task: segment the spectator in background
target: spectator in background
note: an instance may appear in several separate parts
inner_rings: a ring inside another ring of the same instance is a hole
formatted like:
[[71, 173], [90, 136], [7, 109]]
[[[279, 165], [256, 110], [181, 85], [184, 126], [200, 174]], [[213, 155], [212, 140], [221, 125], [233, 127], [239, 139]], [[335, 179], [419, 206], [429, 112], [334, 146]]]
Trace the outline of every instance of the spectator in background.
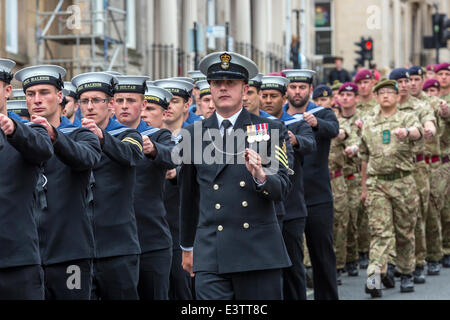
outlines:
[[328, 79], [328, 83], [332, 84], [335, 80], [339, 80], [341, 83], [350, 82], [351, 82], [351, 78], [347, 70], [343, 69], [342, 65], [343, 61], [343, 57], [336, 57], [335, 62], [335, 69], [332, 70], [329, 75]]

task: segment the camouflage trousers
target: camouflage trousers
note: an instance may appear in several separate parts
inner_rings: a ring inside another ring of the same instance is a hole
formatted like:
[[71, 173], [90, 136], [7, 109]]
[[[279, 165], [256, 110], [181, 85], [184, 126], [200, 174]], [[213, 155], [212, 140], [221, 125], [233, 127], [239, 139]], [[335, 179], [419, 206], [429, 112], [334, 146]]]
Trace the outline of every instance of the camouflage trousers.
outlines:
[[336, 255], [336, 263], [337, 269], [341, 269], [345, 267], [346, 260], [347, 254], [347, 226], [349, 222], [349, 212], [348, 208], [347, 187], [343, 176], [340, 176], [331, 180], [331, 185], [333, 194], [334, 204], [334, 226], [333, 230], [334, 236], [334, 248]]
[[425, 266], [425, 261], [427, 253], [426, 242], [426, 235], [425, 228], [429, 204], [430, 194], [430, 172], [428, 166], [425, 161], [416, 163], [416, 169], [413, 173], [413, 176], [416, 183], [418, 193], [419, 193], [420, 204], [417, 217], [417, 221], [415, 231], [415, 245], [416, 265], [421, 267]]
[[409, 274], [413, 272], [415, 268], [415, 228], [419, 206], [419, 197], [414, 179], [411, 175], [392, 181], [386, 181], [373, 177], [369, 177], [367, 181], [368, 194], [366, 202], [369, 220], [370, 239], [370, 248], [369, 255], [370, 263], [367, 271], [368, 275], [377, 274], [385, 274], [387, 270], [387, 265], [391, 258], [389, 257], [392, 252], [396, 252], [395, 263], [401, 274]]
[[361, 177], [359, 174], [355, 174], [353, 179], [346, 179], [346, 183], [348, 191], [348, 205], [349, 217], [347, 229], [347, 257], [346, 262], [358, 262], [358, 218], [361, 213], [362, 209], [361, 196]]
[[442, 236], [443, 252], [444, 255], [450, 255], [450, 162], [446, 162], [448, 163], [441, 165], [441, 177], [446, 180], [446, 187], [444, 197], [444, 206], [441, 213]]
[[427, 255], [426, 260], [432, 262], [437, 262], [443, 257], [442, 236], [441, 212], [443, 212], [444, 206], [445, 196], [447, 181], [443, 178], [445, 175], [445, 169], [440, 162], [429, 165], [431, 170], [430, 181], [430, 197], [429, 208], [426, 219], [426, 237]]
[[367, 211], [364, 206], [362, 206], [358, 216], [357, 226], [358, 230], [358, 251], [362, 253], [367, 253], [369, 252], [370, 242], [370, 236], [369, 227], [368, 216]]

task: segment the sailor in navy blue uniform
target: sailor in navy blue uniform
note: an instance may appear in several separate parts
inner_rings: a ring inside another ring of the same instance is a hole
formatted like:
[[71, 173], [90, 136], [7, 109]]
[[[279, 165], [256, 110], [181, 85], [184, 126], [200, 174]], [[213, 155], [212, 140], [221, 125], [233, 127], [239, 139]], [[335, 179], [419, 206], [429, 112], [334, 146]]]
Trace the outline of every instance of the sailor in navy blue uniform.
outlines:
[[[200, 70], [207, 75], [216, 109], [212, 117], [188, 126], [183, 135], [183, 140], [177, 147], [184, 151], [191, 152], [193, 159], [185, 157], [180, 173], [181, 245], [183, 249], [183, 265], [186, 270], [195, 274], [195, 290], [197, 299], [282, 299], [281, 269], [289, 266], [290, 262], [276, 216], [274, 201], [281, 201], [290, 188], [286, 150], [283, 139], [277, 134], [282, 128], [280, 123], [253, 115], [243, 108], [242, 98], [248, 88], [247, 80], [256, 76], [258, 71], [254, 62], [236, 53], [221, 52], [208, 55], [200, 63]], [[202, 155], [205, 148], [215, 154], [213, 163], [195, 152], [200, 143]], [[242, 139], [231, 139], [239, 128], [248, 134]], [[203, 141], [203, 135], [214, 135], [213, 141]], [[261, 142], [273, 140], [273, 148]], [[228, 146], [224, 149], [216, 146], [216, 142]], [[232, 149], [230, 143], [237, 140]], [[263, 162], [273, 167], [262, 166]], [[263, 160], [261, 154], [267, 152]]]
[[58, 66], [45, 65], [31, 67], [20, 70], [15, 76], [17, 80], [22, 82], [23, 88], [26, 94], [28, 108], [31, 115], [31, 121], [43, 125], [46, 129], [53, 143], [54, 153], [53, 157], [46, 162], [36, 190], [37, 205], [36, 214], [40, 244], [40, 251], [45, 277], [46, 300], [64, 299], [88, 300], [90, 296], [90, 289], [92, 282], [92, 260], [94, 256], [94, 245], [92, 225], [87, 212], [87, 201], [86, 196], [89, 185], [89, 179], [93, 168], [100, 158], [100, 146], [97, 138], [88, 130], [75, 127], [67, 118], [61, 115], [62, 87], [65, 70]]
[[[147, 104], [146, 98], [166, 109], [172, 96], [168, 91], [158, 87], [150, 87], [146, 89], [144, 77], [130, 76], [120, 76], [116, 86], [115, 95], [116, 115], [119, 122], [138, 131], [142, 135], [144, 158], [138, 162], [136, 172], [136, 182], [134, 198], [134, 207], [137, 221], [139, 240], [141, 248], [138, 292], [141, 300], [168, 300], [169, 278], [172, 259], [172, 239], [166, 217], [163, 196], [166, 171], [174, 167], [171, 158], [171, 152], [174, 144], [171, 139], [170, 130], [151, 127], [141, 120], [141, 113]], [[124, 117], [122, 111], [127, 111]]]
[[336, 275], [336, 259], [333, 247], [333, 203], [328, 166], [328, 159], [331, 139], [337, 136], [339, 132], [339, 125], [333, 110], [319, 107], [309, 100], [313, 90], [312, 82], [315, 71], [303, 69], [301, 70], [283, 70], [290, 82], [287, 92], [289, 103], [284, 107], [287, 113], [297, 118], [303, 119], [312, 127], [316, 142], [317, 150], [311, 154], [305, 156], [303, 165], [304, 173], [305, 197], [308, 214], [306, 221], [305, 233], [313, 269], [314, 293], [315, 299], [321, 300], [326, 299], [338, 299]]
[[[179, 225], [180, 216], [179, 211], [179, 193], [178, 180], [179, 166], [175, 169], [167, 170], [166, 176], [164, 198], [165, 207], [167, 212], [167, 220], [169, 224], [173, 242], [173, 250], [170, 280], [169, 298], [172, 300], [193, 300], [193, 280], [187, 272], [181, 267], [182, 259], [182, 252], [180, 246], [180, 239], [179, 234], [180, 230]], [[163, 121], [162, 127], [168, 129], [172, 134], [172, 139], [174, 143], [178, 143], [180, 129], [188, 125], [184, 122], [185, 116], [185, 98], [190, 88], [189, 82], [177, 80], [167, 80], [160, 82], [156, 82], [155, 84], [161, 85], [172, 92], [173, 96], [165, 111]]]
[[289, 80], [283, 77], [277, 76], [262, 77], [262, 83], [261, 87], [263, 106], [269, 113], [283, 121], [288, 129], [289, 141], [294, 151], [293, 167], [294, 175], [290, 177], [293, 186], [284, 204], [286, 213], [283, 217], [282, 231], [284, 240], [293, 265], [283, 270], [283, 281], [284, 299], [289, 300], [306, 300], [306, 294], [305, 271], [303, 263], [303, 247], [302, 245], [307, 213], [304, 197], [303, 174], [303, 168], [304, 156], [316, 151], [316, 141], [311, 126], [305, 121], [301, 119], [297, 119], [283, 111], [283, 97], [285, 96]]
[[96, 250], [96, 257], [94, 261], [94, 283], [92, 295], [92, 299], [111, 300], [134, 300], [139, 298], [137, 290], [139, 271], [139, 258], [140, 250], [134, 206], [134, 198], [136, 179], [136, 166], [143, 157], [142, 137], [137, 130], [129, 128], [110, 118], [115, 103], [113, 98], [116, 81], [112, 74], [100, 73], [81, 74], [72, 79], [72, 83], [76, 86], [83, 115], [82, 126], [92, 131], [100, 142], [102, 150], [101, 160], [95, 167], [93, 173], [93, 220]]
[[70, 82], [64, 82], [63, 95], [66, 100], [66, 102], [62, 113], [65, 116], [77, 127], [81, 127], [81, 119], [77, 116], [77, 112], [79, 108], [79, 105], [77, 100], [77, 96], [76, 87]]
[[6, 101], [12, 90], [10, 83], [13, 77], [11, 71], [15, 64], [14, 60], [0, 59], [0, 184], [1, 188], [0, 199], [0, 300], [44, 300], [44, 279], [39, 250], [39, 242], [36, 222], [34, 218], [34, 192], [43, 163], [53, 156], [53, 148], [47, 132], [42, 126], [34, 124], [25, 125], [14, 112], [9, 118], [6, 107]]
[[200, 89], [197, 83], [201, 81], [202, 81], [206, 80], [206, 76], [198, 70], [188, 71], [188, 76], [192, 79], [194, 83], [194, 87], [192, 91], [192, 94], [193, 102], [189, 109], [189, 112], [193, 112], [195, 114], [199, 116], [203, 116], [201, 109], [198, 106], [200, 98]]

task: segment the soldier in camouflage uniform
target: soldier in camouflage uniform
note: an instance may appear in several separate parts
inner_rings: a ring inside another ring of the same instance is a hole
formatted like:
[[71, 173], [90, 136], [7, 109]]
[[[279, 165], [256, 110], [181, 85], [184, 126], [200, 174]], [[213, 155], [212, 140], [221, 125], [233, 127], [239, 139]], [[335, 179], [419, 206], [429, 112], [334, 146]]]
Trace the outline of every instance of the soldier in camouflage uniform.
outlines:
[[358, 218], [361, 214], [362, 207], [361, 198], [361, 160], [357, 155], [361, 131], [356, 122], [361, 116], [360, 112], [356, 109], [358, 92], [358, 88], [356, 84], [349, 82], [343, 84], [339, 90], [339, 99], [341, 106], [341, 116], [339, 120], [340, 127], [344, 129], [347, 134], [344, 141], [345, 150], [345, 161], [343, 169], [344, 176], [348, 191], [348, 199], [349, 223], [347, 229], [347, 250], [346, 269], [349, 276], [358, 276], [358, 228], [357, 224]]
[[[356, 124], [361, 130], [363, 122], [367, 115], [371, 114], [377, 104], [375, 96], [373, 92], [373, 88], [376, 82], [375, 78], [371, 70], [367, 69], [361, 69], [355, 76], [355, 82], [358, 87], [358, 95], [359, 97], [357, 105], [357, 109], [360, 114], [360, 120], [355, 122]], [[367, 269], [369, 261], [369, 257], [370, 237], [368, 223], [368, 216], [364, 206], [362, 206], [358, 216], [357, 226], [358, 228], [358, 240], [359, 262], [360, 269]]]
[[[420, 209], [418, 213], [415, 233], [416, 245], [416, 268], [414, 274], [414, 283], [425, 283], [424, 269], [426, 254], [426, 247], [425, 218], [428, 211], [428, 206], [430, 194], [430, 174], [429, 167], [425, 160], [425, 139], [421, 139], [414, 147], [415, 170], [413, 172], [413, 176], [419, 193], [420, 201]], [[410, 94], [411, 87], [410, 74], [408, 70], [404, 68], [398, 68], [393, 70], [389, 76], [390, 80], [396, 80], [398, 84], [400, 101], [397, 109], [417, 116], [424, 129], [424, 138], [429, 139], [436, 135], [436, 120], [433, 110], [429, 104], [421, 101]], [[419, 73], [420, 68], [413, 68], [415, 74]]]
[[[347, 227], [349, 220], [348, 200], [347, 193], [347, 187], [342, 170], [345, 162], [345, 146], [344, 141], [348, 135], [341, 127], [338, 137], [331, 140], [329, 159], [330, 182], [333, 194], [334, 206], [334, 228], [333, 232], [334, 248], [336, 255], [337, 279], [338, 286], [342, 284], [341, 275], [345, 266], [347, 254]], [[313, 99], [316, 105], [328, 108], [332, 108], [332, 91], [328, 86], [320, 85], [313, 91]], [[333, 108], [339, 121], [340, 121], [340, 116], [337, 108]]]
[[[362, 199], [368, 209], [370, 235], [371, 239], [370, 250], [370, 262], [367, 272], [370, 280], [375, 276], [380, 276], [384, 285], [391, 287], [396, 286], [392, 275], [387, 272], [388, 256], [395, 240], [397, 252], [396, 263], [401, 275], [401, 292], [409, 292], [414, 291], [414, 284], [412, 274], [415, 267], [415, 237], [414, 232], [419, 206], [419, 197], [412, 173], [415, 169], [413, 158], [415, 154], [413, 148], [415, 142], [422, 139], [422, 126], [415, 115], [397, 110], [398, 88], [396, 81], [387, 80], [379, 83], [374, 88], [380, 108], [372, 117], [367, 118], [362, 131], [359, 154], [362, 159]], [[370, 293], [373, 298], [381, 296], [381, 288], [365, 285], [366, 293]]]
[[[430, 105], [434, 113], [436, 119], [437, 133], [436, 135], [425, 140], [425, 160], [429, 167], [430, 175], [430, 197], [428, 207], [428, 212], [423, 212], [424, 216], [426, 239], [426, 257], [428, 268], [428, 275], [438, 275], [440, 272], [440, 266], [438, 262], [443, 257], [442, 248], [442, 232], [441, 227], [440, 214], [444, 206], [446, 181], [440, 176], [441, 162], [442, 156], [440, 144], [440, 139], [445, 134], [449, 135], [448, 128], [446, 124], [446, 120], [443, 116], [442, 108], [446, 102], [436, 97], [432, 97], [426, 94], [422, 89], [424, 78], [424, 71], [419, 67], [413, 67], [409, 69], [411, 85], [411, 95]], [[429, 81], [428, 85], [434, 86], [434, 83]], [[419, 276], [416, 271], [415, 280]], [[417, 266], [420, 266], [419, 261], [416, 261]], [[415, 259], [419, 259], [418, 255]]]
[[[445, 177], [446, 181], [446, 190], [444, 207], [441, 212], [442, 235], [443, 249], [444, 256], [442, 262], [443, 267], [450, 268], [450, 194], [450, 163], [449, 159], [450, 153], [450, 135], [447, 129], [447, 133], [442, 136], [441, 141], [442, 163], [441, 171], [442, 177]], [[441, 85], [440, 92], [441, 98], [450, 105], [450, 63], [443, 63], [435, 67], [436, 76]], [[447, 116], [446, 120], [447, 126], [450, 119]], [[448, 106], [447, 111], [448, 113]]]

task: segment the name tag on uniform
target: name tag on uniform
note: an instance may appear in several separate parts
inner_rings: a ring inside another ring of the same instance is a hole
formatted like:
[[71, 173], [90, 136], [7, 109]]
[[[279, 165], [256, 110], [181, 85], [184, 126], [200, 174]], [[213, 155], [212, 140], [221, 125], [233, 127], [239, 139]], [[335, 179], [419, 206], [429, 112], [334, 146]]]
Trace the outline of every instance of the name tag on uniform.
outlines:
[[385, 144], [389, 144], [391, 140], [390, 131], [391, 130], [384, 130], [382, 133], [382, 143]]

